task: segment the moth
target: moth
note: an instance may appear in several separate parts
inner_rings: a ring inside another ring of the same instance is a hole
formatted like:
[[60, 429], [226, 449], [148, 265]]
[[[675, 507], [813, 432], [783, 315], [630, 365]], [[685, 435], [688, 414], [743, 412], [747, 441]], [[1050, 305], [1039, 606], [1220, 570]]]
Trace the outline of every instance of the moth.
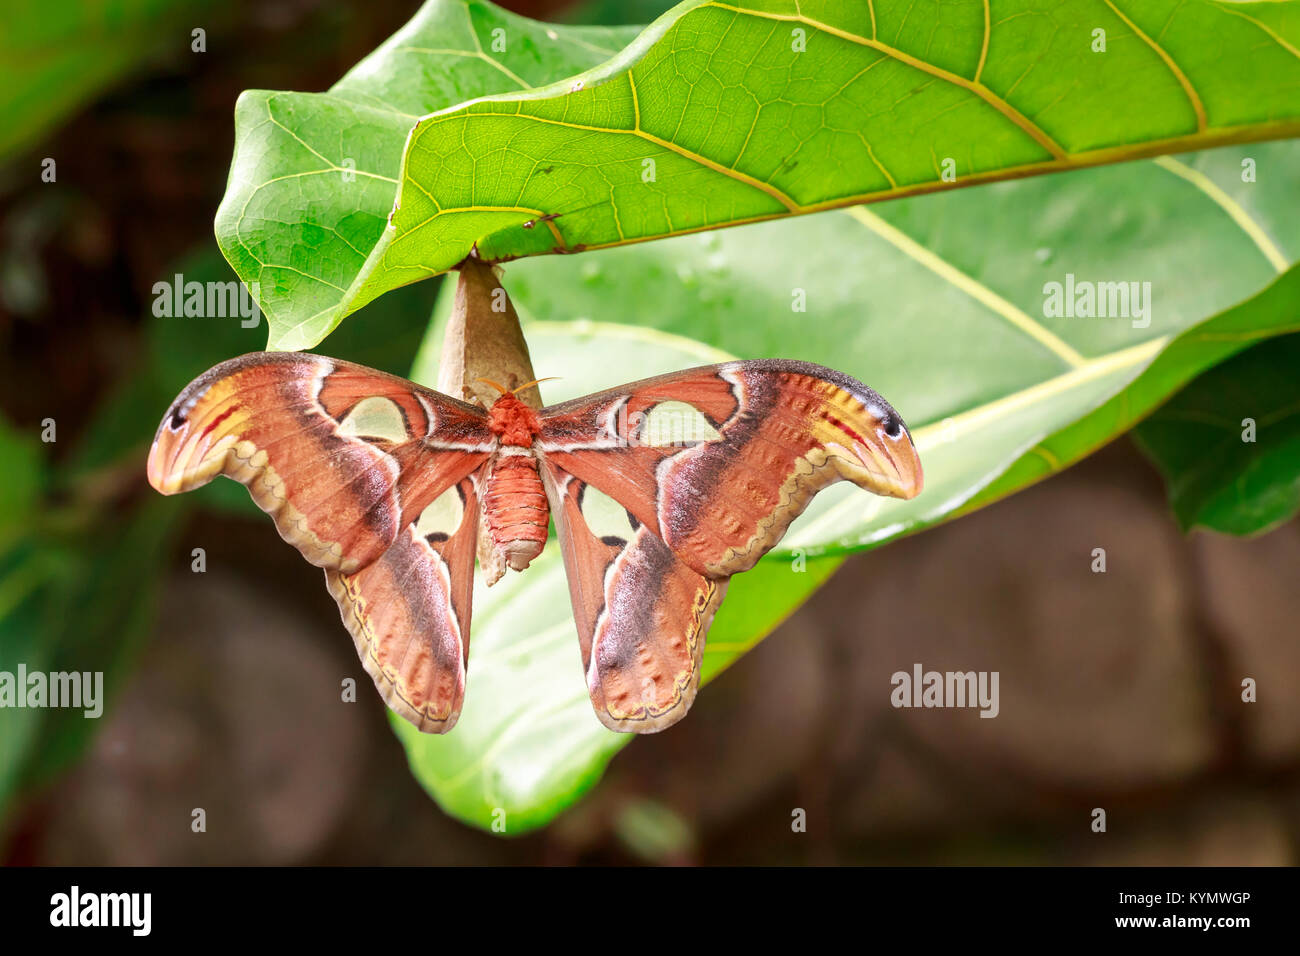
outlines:
[[363, 366], [313, 354], [261, 351], [220, 363], [185, 388], [160, 423], [148, 460], [149, 482], [164, 495], [187, 491], [223, 474], [244, 484], [284, 537], [324, 574], [365, 668], [388, 706], [424, 732], [445, 733], [457, 722], [465, 692], [474, 565], [480, 522], [489, 544], [483, 569], [491, 584], [509, 568], [522, 571], [543, 549], [553, 516], [568, 578], [587, 686], [597, 718], [612, 730], [645, 733], [665, 729], [686, 714], [696, 694], [706, 635], [732, 575], [749, 569], [776, 544], [818, 491], [843, 479], [880, 495], [911, 499], [922, 487], [922, 466], [904, 421], [880, 395], [851, 377], [818, 365], [786, 360], [737, 361], [671, 373], [537, 410], [504, 388], [488, 409]]

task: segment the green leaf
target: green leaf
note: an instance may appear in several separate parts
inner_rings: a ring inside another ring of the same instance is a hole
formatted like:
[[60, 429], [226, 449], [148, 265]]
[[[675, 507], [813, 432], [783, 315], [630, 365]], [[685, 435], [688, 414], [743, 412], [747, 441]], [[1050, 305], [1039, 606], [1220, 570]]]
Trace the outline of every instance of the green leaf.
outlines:
[[[1001, 3], [991, 18], [989, 5], [775, 0], [749, 4], [690, 0], [672, 9], [606, 62], [562, 31], [504, 15], [487, 3], [430, 2], [407, 30], [423, 48], [452, 48], [472, 61], [492, 48], [489, 23], [501, 22], [507, 59], [542, 48], [551, 53], [526, 84], [465, 80], [459, 106], [428, 86], [428, 70], [397, 71], [392, 59], [413, 42], [399, 33], [323, 99], [296, 94], [246, 93], [237, 112], [237, 146], [229, 189], [216, 223], [223, 250], [243, 278], [260, 282], [275, 348], [310, 348], [349, 314], [385, 292], [452, 268], [475, 248], [489, 261], [599, 248], [927, 192], [1208, 146], [1296, 135], [1300, 130], [1300, 3], [1234, 4], [1202, 0], [1104, 0], [1096, 4]], [[337, 178], [347, 157], [367, 174], [346, 185]], [[467, 41], [466, 19], [481, 28]], [[1104, 30], [1105, 51], [1093, 49]]]
[[[922, 453], [927, 490], [910, 503], [865, 496], [846, 484], [822, 492], [778, 547], [813, 554], [855, 550], [944, 519], [959, 507], [983, 503], [1073, 462], [1131, 426], [1140, 416], [1081, 422], [1137, 378], [1184, 331], [1255, 293], [1300, 252], [1300, 223], [1284, 213], [1300, 182], [1300, 144], [1290, 142], [1250, 147], [1261, 180], [1243, 185], [1240, 148], [905, 200], [822, 217], [761, 225], [609, 251], [596, 260], [576, 256], [508, 264], [505, 283], [521, 316], [551, 319], [601, 318], [613, 308], [620, 319], [699, 338], [745, 358], [784, 357], [818, 362], [849, 372], [881, 392], [904, 416]], [[1044, 316], [1044, 287], [1069, 275], [1091, 282], [1150, 282], [1150, 319], [1063, 317]], [[1158, 402], [1233, 350], [1189, 356]], [[1259, 336], [1288, 331], [1285, 317], [1271, 316]], [[791, 312], [802, 297], [807, 312]]]
[[[633, 738], [604, 728], [593, 713], [583, 677], [577, 633], [572, 620], [568, 588], [558, 549], [554, 541], [524, 574], [510, 574], [489, 591], [476, 581], [467, 697], [456, 729], [445, 737], [424, 734], [391, 713], [390, 722], [406, 750], [414, 776], [446, 812], [467, 823], [515, 836], [546, 824], [597, 782], [610, 758]], [[827, 579], [840, 562], [835, 557], [809, 560], [803, 573], [793, 573], [790, 562], [764, 559], [754, 570], [736, 577], [711, 629], [705, 652], [702, 679], [706, 683], [771, 631]]]
[[[35, 436], [25, 436], [0, 419], [0, 672], [15, 673], [18, 662], [37, 667], [45, 660], [46, 651], [35, 598], [56, 570], [52, 561], [30, 545], [31, 519], [39, 500], [46, 469]], [[0, 820], [4, 820], [4, 809], [19, 783], [21, 771], [36, 738], [40, 711], [0, 709]]]
[[[111, 700], [152, 631], [154, 603], [171, 537], [185, 511], [181, 506], [153, 499], [121, 515], [100, 513], [95, 526], [66, 533], [47, 527], [25, 536], [11, 552], [0, 556], [0, 671], [15, 674], [21, 665], [29, 672], [76, 672], [102, 675], [102, 694]], [[88, 717], [79, 708], [0, 708], [0, 812], [19, 790], [39, 786], [71, 763], [104, 717]]]
[[[270, 324], [270, 349], [295, 349], [313, 346], [339, 323], [340, 307], [383, 234], [395, 201], [405, 141], [419, 117], [481, 96], [543, 86], [608, 59], [636, 35], [636, 28], [552, 26], [524, 19], [487, 3], [432, 0], [402, 29], [351, 70], [326, 94], [246, 90], [236, 105], [236, 144], [228, 187], [215, 221], [221, 249], [242, 279], [255, 289]], [[507, 44], [504, 52], [493, 51], [502, 36]]]
[[[556, 541], [522, 574], [509, 574], [491, 589], [476, 580], [466, 705], [454, 731], [446, 736], [422, 734], [398, 717], [390, 720], [408, 754], [413, 774], [447, 812], [468, 823], [514, 836], [545, 824], [595, 783], [612, 755], [632, 738], [606, 730], [593, 713], [582, 674], [578, 639], [571, 612], [568, 587]], [[582, 321], [570, 323], [527, 323], [524, 328], [535, 366], [562, 377], [543, 386], [546, 401], [556, 402], [618, 384], [627, 377], [643, 377], [686, 366], [726, 360], [729, 355], [680, 337], [641, 328]], [[709, 634], [701, 678], [707, 682], [768, 633], [824, 581], [839, 564], [837, 557], [808, 561], [764, 560], [752, 571], [736, 578]], [[412, 376], [430, 386], [436, 382], [436, 349], [425, 347]]]
[[36, 435], [24, 435], [0, 418], [0, 554], [4, 551], [30, 517], [33, 508], [39, 497], [45, 469]]
[[1165, 477], [1174, 513], [1184, 531], [1198, 526], [1238, 536], [1262, 533], [1294, 517], [1300, 505], [1300, 337], [1292, 335], [1248, 349], [1196, 379], [1135, 430], [1135, 438]]
[[[822, 492], [768, 561], [735, 578], [709, 638], [706, 666], [720, 650], [729, 661], [805, 598], [834, 565], [811, 560], [806, 576], [788, 572], [792, 548], [812, 555], [862, 549], [959, 514], [1055, 472], [1120, 434], [1193, 377], [1255, 341], [1300, 326], [1300, 267], [1271, 282], [1277, 266], [1300, 252], [1300, 224], [1285, 214], [1300, 173], [1295, 142], [1251, 148], [1260, 181], [1241, 183], [1242, 151], [1235, 149], [892, 203], [867, 216], [857, 211], [613, 250], [598, 259], [537, 259], [508, 265], [505, 282], [523, 319], [537, 374], [564, 376], [542, 388], [549, 403], [667, 369], [719, 360], [713, 348], [651, 357], [656, 347], [688, 332], [743, 358], [793, 357], [842, 368], [878, 388], [907, 417], [922, 453], [928, 487], [913, 503], [878, 499], [847, 486]], [[444, 739], [421, 735], [394, 720], [417, 778], [449, 813], [486, 829], [503, 810], [508, 834], [545, 823], [592, 785], [625, 736], [604, 732], [592, 714], [582, 681], [562, 570], [553, 543], [538, 564], [476, 596], [466, 709], [455, 731]], [[1151, 324], [1135, 329], [1131, 318], [1043, 318], [1043, 285], [1071, 273], [1090, 280], [1139, 280], [1152, 282]], [[435, 382], [436, 330], [414, 372], [425, 383]], [[790, 311], [801, 290], [807, 312]], [[642, 328], [603, 325], [611, 317]], [[438, 314], [451, 308], [446, 286]]]
[[[134, 666], [135, 659], [152, 636], [157, 597], [174, 533], [179, 527], [186, 509], [166, 500], [148, 499], [121, 517], [103, 516], [103, 524], [73, 546], [67, 542], [40, 542], [41, 548], [65, 549], [71, 556], [62, 574], [42, 593], [43, 611], [40, 621], [46, 671], [102, 673], [104, 695], [110, 702]], [[22, 785], [38, 786], [70, 765], [100, 725], [102, 718], [88, 718], [78, 709], [45, 709], [30, 756], [23, 766]]]
[[[48, 556], [23, 541], [19, 546], [0, 554], [0, 672], [17, 675], [20, 663], [30, 671], [46, 671], [52, 651], [52, 637], [43, 626], [44, 597], [50, 590], [50, 580], [58, 571]], [[0, 711], [0, 823], [5, 819], [7, 807], [21, 785], [23, 773], [39, 735], [41, 721], [49, 712], [36, 709], [6, 707]], [[5, 834], [0, 829], [0, 843]]]
[[1173, 339], [1165, 350], [1127, 386], [1081, 419], [1036, 443], [989, 484], [956, 510], [953, 517], [990, 503], [1061, 470], [1130, 429], [1198, 375], [1256, 342], [1300, 330], [1300, 266], [1293, 266], [1267, 288], [1250, 299], [1202, 323]]

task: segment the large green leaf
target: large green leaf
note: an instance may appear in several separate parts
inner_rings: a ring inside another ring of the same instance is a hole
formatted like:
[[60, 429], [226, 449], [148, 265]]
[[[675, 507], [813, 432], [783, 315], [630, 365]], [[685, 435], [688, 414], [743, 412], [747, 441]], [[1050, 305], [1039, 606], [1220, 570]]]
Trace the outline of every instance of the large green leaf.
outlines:
[[[1084, 426], [1079, 422], [1135, 379], [1182, 331], [1255, 293], [1300, 252], [1300, 222], [1285, 214], [1289, 196], [1300, 190], [1300, 144], [1288, 141], [1015, 182], [804, 219], [608, 251], [599, 258], [533, 259], [507, 265], [506, 283], [522, 316], [544, 319], [610, 318], [700, 338], [745, 358], [788, 357], [820, 362], [853, 373], [892, 401], [911, 426], [925, 465], [926, 492], [910, 503], [864, 496], [845, 484], [822, 493], [781, 544], [812, 554], [856, 549], [942, 519], [1011, 469], [1001, 494], [1076, 460], [1132, 425], [1136, 418]], [[1084, 281], [1150, 281], [1151, 314], [1149, 326], [1136, 329], [1131, 318], [1044, 317], [1044, 286], [1071, 274]], [[1064, 430], [1078, 427], [1066, 447], [1033, 449]], [[1247, 151], [1262, 179], [1241, 183], [1242, 159]], [[1188, 379], [1231, 352], [1188, 365]], [[807, 312], [791, 312], [797, 296], [805, 298]]]
[[[637, 29], [542, 25], [476, 0], [430, 0], [406, 26], [358, 64], [326, 94], [246, 90], [236, 105], [236, 145], [228, 187], [215, 221], [221, 249], [244, 282], [255, 288], [271, 325], [269, 348], [312, 347], [336, 324], [367, 259], [383, 235], [395, 200], [405, 141], [419, 117], [481, 96], [543, 86], [608, 59], [636, 35]], [[493, 51], [503, 36], [506, 50]]]
[[[445, 737], [422, 734], [403, 719], [390, 714], [390, 722], [406, 750], [413, 774], [448, 814], [474, 825], [514, 835], [545, 825], [598, 781], [611, 757], [631, 741], [629, 736], [606, 729], [590, 708], [560, 551], [553, 542], [523, 575], [509, 575], [490, 591], [479, 584], [474, 593], [473, 652], [469, 658], [469, 689], [457, 728]], [[765, 561], [735, 580], [708, 636], [702, 679], [705, 684], [762, 639], [829, 578], [840, 558], [815, 558], [796, 570], [790, 561]]]
[[[1245, 239], [1253, 244], [1270, 267], [1280, 272], [1300, 257], [1300, 220], [1289, 214], [1284, 195], [1300, 186], [1300, 144], [1294, 141], [1239, 150], [1225, 149], [1156, 160], [1157, 165], [1189, 183], [1231, 220], [1231, 227], [1212, 228], [1207, 222], [1208, 235], [1172, 233], [1167, 240], [1182, 257], [1188, 240], [1210, 250]], [[1286, 332], [1294, 316], [1287, 317], [1285, 295], [1260, 297], [1265, 306], [1282, 311], [1259, 319], [1258, 331], [1243, 330], [1237, 339], [1232, 333], [1186, 336], [1164, 352], [1133, 384], [1081, 419], [1036, 444], [961, 508], [965, 511], [980, 507], [1053, 473], [1093, 451], [1129, 429], [1188, 382], [1188, 371], [1208, 369], [1251, 344], [1256, 339]], [[1230, 283], [1238, 275], [1230, 264], [1226, 273], [1211, 274], [1216, 282]], [[1214, 266], [1199, 257], [1177, 261], [1193, 269]], [[1266, 182], [1261, 184], [1245, 170], [1265, 170]], [[1250, 311], [1239, 313], [1248, 322], [1255, 321]]]
[[1245, 535], [1263, 532], [1293, 517], [1300, 508], [1300, 336], [1288, 337], [1256, 346], [1202, 375], [1135, 430], [1135, 438], [1165, 476], [1173, 511], [1184, 531], [1198, 526], [1231, 534]]
[[[572, 618], [564, 569], [554, 541], [524, 574], [510, 574], [491, 590], [476, 586], [468, 690], [464, 709], [454, 731], [444, 737], [424, 734], [391, 713], [389, 720], [407, 752], [413, 774], [445, 811], [470, 824], [514, 836], [546, 824], [597, 782], [610, 758], [632, 739], [605, 728], [594, 715], [583, 677], [577, 634]], [[705, 684], [774, 629], [832, 574], [841, 559], [820, 557], [797, 567], [788, 561], [762, 560], [755, 569], [735, 578], [712, 627], [704, 655], [702, 679]]]
[[[253, 92], [240, 99], [231, 182], [216, 223], [223, 249], [243, 279], [259, 283], [276, 348], [310, 348], [349, 314], [388, 290], [451, 269], [475, 247], [487, 260], [586, 250], [968, 185], [1175, 151], [1300, 133], [1300, 3], [1241, 4], [1199, 0], [1109, 0], [1071, 4], [1024, 0], [981, 5], [845, 0], [764, 0], [747, 3], [689, 0], [665, 14], [618, 54], [606, 58], [616, 34], [576, 34], [504, 15], [488, 3], [432, 0], [410, 25], [349, 74], [327, 97]], [[349, 159], [357, 169], [349, 183], [342, 176]]]
[[[824, 558], [810, 562], [808, 575], [790, 574], [792, 548], [811, 554], [861, 549], [984, 504], [1066, 466], [1122, 432], [1202, 371], [1255, 341], [1300, 327], [1300, 266], [1264, 287], [1300, 248], [1300, 224], [1285, 216], [1285, 197], [1298, 189], [1297, 143], [1252, 147], [1259, 182], [1242, 184], [1239, 148], [882, 205], [875, 216], [858, 211], [613, 250], [598, 259], [531, 260], [507, 265], [505, 282], [524, 320], [537, 374], [564, 376], [543, 388], [548, 402], [654, 372], [646, 363], [664, 333], [693, 334], [742, 357], [793, 356], [843, 368], [879, 388], [907, 417], [922, 453], [928, 489], [912, 503], [874, 498], [852, 488], [827, 490], [792, 528], [777, 554], [734, 581], [707, 646], [726, 660], [750, 645], [821, 581]], [[420, 735], [395, 722], [416, 775], [446, 810], [467, 821], [489, 829], [500, 810], [511, 833], [546, 822], [594, 782], [613, 752], [630, 738], [602, 731], [586, 701], [561, 566], [552, 552], [535, 567], [477, 594], [467, 704], [461, 724], [446, 739]], [[1151, 280], [1155, 306], [1147, 328], [1134, 328], [1131, 320], [1033, 318], [1042, 312], [1043, 285], [1069, 271], [1083, 277]], [[425, 348], [415, 374], [433, 383], [436, 348]], [[715, 360], [711, 353], [685, 350], [678, 367]], [[797, 290], [806, 297], [807, 313], [790, 311]], [[611, 320], [644, 326], [637, 330], [602, 325]], [[451, 308], [446, 286], [439, 313]]]

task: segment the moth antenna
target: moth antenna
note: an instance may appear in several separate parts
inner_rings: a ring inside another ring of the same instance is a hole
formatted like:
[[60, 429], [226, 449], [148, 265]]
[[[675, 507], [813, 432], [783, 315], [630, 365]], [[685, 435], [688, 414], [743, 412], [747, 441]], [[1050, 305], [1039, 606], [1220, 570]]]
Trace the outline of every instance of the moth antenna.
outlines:
[[553, 376], [533, 380], [515, 387], [515, 388], [510, 391], [511, 394], [516, 394], [520, 391], [527, 388], [541, 383], [546, 381], [559, 380], [559, 376]]
[[502, 395], [510, 394], [511, 392], [496, 382], [485, 378], [478, 378], [476, 381], [489, 385], [497, 390]]

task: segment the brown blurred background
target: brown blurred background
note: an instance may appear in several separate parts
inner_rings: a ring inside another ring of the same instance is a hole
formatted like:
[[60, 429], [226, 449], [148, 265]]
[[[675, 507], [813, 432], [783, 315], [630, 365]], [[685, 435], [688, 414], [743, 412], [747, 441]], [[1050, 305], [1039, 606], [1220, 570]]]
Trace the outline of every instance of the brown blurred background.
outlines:
[[[1300, 856], [1300, 699], [1286, 689], [1299, 673], [1300, 533], [1294, 523], [1254, 541], [1178, 533], [1155, 473], [1126, 439], [1051, 481], [954, 523], [852, 559], [804, 609], [700, 694], [690, 720], [619, 753], [601, 785], [545, 832], [503, 840], [447, 819], [416, 784], [315, 570], [279, 541], [269, 523], [198, 512], [176, 539], [154, 635], [81, 761], [12, 809], [7, 863], [295, 863], [352, 864], [646, 862], [739, 863], [983, 863], [1294, 864]], [[206, 56], [159, 55], [20, 157], [59, 156], [59, 191], [29, 189], [30, 168], [0, 178], [0, 329], [6, 345], [0, 396], [4, 417], [24, 430], [53, 415], [70, 443], [89, 427], [96, 406], [137, 360], [152, 288], [184, 251], [209, 241], [231, 154], [233, 101], [244, 87], [322, 90], [412, 15], [414, 1], [235, 3], [210, 30]], [[970, 710], [892, 710], [889, 675], [920, 660], [927, 669], [1001, 671], [1001, 716], [989, 722]], [[595, 18], [643, 22], [667, 4], [607, 4]], [[200, 837], [179, 826], [198, 801], [221, 826]], [[563, 3], [504, 3], [536, 18], [564, 16]], [[357, 677], [361, 703], [338, 707], [338, 674]], [[189, 573], [191, 543], [207, 547], [208, 574]], [[1240, 702], [1242, 678], [1258, 680], [1259, 703]], [[1090, 571], [1095, 547], [1107, 549], [1107, 573]], [[1094, 807], [1107, 810], [1107, 833], [1091, 832]], [[807, 833], [791, 832], [793, 809], [807, 810]]]

